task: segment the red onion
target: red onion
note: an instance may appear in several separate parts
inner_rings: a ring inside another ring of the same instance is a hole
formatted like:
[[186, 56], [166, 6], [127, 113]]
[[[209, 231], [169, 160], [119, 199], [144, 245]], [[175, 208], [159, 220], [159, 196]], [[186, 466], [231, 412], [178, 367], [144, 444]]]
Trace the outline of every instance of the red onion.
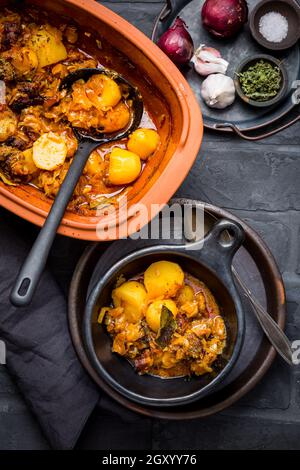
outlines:
[[202, 21], [204, 26], [209, 32], [218, 37], [227, 38], [236, 34], [241, 28], [243, 24], [247, 22], [248, 16], [248, 7], [245, 0], [206, 0], [202, 9]]
[[191, 37], [186, 28], [186, 25], [184, 21], [178, 17], [177, 17], [172, 27], [169, 28], [160, 38], [157, 44], [175, 64], [179, 65], [183, 65], [188, 63], [192, 57], [194, 48], [193, 41]]

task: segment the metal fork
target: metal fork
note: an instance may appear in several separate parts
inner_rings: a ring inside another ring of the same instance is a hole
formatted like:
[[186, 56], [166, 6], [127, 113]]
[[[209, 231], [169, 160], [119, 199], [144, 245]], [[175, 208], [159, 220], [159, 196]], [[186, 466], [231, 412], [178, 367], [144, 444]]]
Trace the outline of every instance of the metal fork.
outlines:
[[267, 337], [278, 353], [288, 364], [293, 365], [292, 357], [293, 353], [289, 340], [283, 331], [268, 313], [264, 307], [260, 304], [242, 280], [235, 268], [232, 265], [232, 271], [237, 282], [240, 286], [244, 294], [248, 299], [257, 318], [263, 330]]

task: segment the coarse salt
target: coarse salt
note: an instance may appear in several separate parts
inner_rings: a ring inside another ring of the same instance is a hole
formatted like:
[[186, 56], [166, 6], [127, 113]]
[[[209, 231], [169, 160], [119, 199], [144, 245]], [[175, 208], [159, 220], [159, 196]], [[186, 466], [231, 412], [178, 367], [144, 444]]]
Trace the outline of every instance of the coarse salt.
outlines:
[[259, 25], [259, 30], [261, 34], [264, 38], [270, 42], [276, 43], [280, 43], [287, 37], [288, 31], [288, 19], [281, 14], [277, 12], [269, 12], [264, 15], [260, 18]]

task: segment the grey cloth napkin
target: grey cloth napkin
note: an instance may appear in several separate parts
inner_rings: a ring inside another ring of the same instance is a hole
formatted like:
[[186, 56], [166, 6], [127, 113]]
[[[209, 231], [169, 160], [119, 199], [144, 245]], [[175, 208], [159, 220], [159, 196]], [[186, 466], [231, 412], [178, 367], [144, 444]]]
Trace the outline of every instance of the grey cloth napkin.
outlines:
[[22, 233], [18, 232], [3, 216], [5, 212], [0, 209], [0, 339], [5, 342], [7, 353], [6, 362], [10, 372], [29, 406], [37, 418], [46, 438], [54, 449], [68, 449], [73, 448], [87, 420], [99, 399], [99, 392], [79, 363], [71, 342], [67, 321], [67, 310], [66, 301], [61, 291], [49, 271], [44, 273], [31, 305], [25, 308], [16, 308], [9, 303], [9, 295], [11, 288], [21, 264], [29, 250], [30, 246], [23, 238]]

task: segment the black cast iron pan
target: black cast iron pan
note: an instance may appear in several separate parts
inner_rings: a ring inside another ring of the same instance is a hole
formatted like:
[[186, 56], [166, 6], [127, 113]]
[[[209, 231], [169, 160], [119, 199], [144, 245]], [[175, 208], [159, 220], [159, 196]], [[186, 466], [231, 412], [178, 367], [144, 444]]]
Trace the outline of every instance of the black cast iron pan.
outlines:
[[[244, 335], [244, 314], [240, 298], [232, 278], [231, 263], [235, 253], [244, 240], [244, 231], [238, 223], [223, 219], [217, 222], [203, 240], [187, 245], [161, 245], [149, 246], [127, 255], [113, 266], [107, 266], [107, 271], [104, 276], [99, 279], [88, 298], [83, 323], [83, 335], [87, 351], [93, 365], [100, 376], [113, 388], [126, 397], [138, 403], [150, 406], [167, 407], [187, 404], [199, 399], [216, 390], [233, 367], [240, 353]], [[111, 303], [111, 293], [118, 278], [122, 275], [127, 279], [145, 270], [151, 263], [162, 259], [177, 262], [187, 272], [200, 279], [206, 284], [215, 296], [224, 316], [227, 330], [226, 348], [220, 358], [216, 363], [213, 373], [187, 380], [181, 377], [166, 380], [148, 375], [141, 376], [137, 374], [129, 362], [120, 356], [111, 352], [111, 339], [103, 326], [98, 325], [97, 320], [100, 308]], [[230, 240], [223, 241], [222, 235], [227, 230], [231, 235]]]

